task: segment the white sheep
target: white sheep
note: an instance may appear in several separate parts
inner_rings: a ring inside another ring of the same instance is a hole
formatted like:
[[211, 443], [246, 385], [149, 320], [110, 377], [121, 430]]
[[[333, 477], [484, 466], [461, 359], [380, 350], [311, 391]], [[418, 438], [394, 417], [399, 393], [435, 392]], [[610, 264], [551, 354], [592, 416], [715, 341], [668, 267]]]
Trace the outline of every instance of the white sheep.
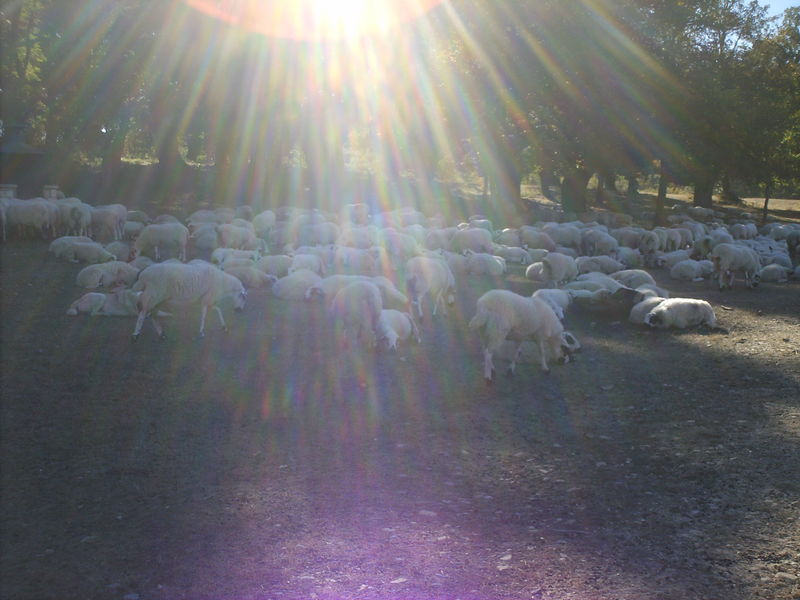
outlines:
[[228, 223], [222, 223], [216, 226], [216, 230], [219, 242], [219, 246], [224, 247], [251, 250], [263, 249], [265, 246], [264, 240], [258, 237], [252, 229], [247, 227], [242, 227]]
[[246, 289], [254, 289], [265, 288], [277, 281], [277, 277], [270, 275], [259, 269], [252, 264], [240, 264], [236, 265], [227, 263], [223, 265], [223, 271], [235, 277], [240, 280]]
[[506, 261], [501, 257], [486, 253], [478, 253], [470, 251], [466, 251], [466, 274], [481, 275], [500, 276], [507, 271]]
[[740, 271], [744, 274], [746, 286], [751, 289], [757, 287], [759, 283], [761, 266], [758, 254], [753, 250], [744, 245], [729, 243], [721, 243], [714, 247], [710, 254], [716, 271], [719, 275], [719, 285], [720, 291], [726, 287], [732, 288], [735, 272]]
[[200, 303], [201, 307], [201, 315], [199, 333], [200, 337], [204, 336], [205, 321], [208, 309], [212, 308], [216, 311], [223, 329], [228, 330], [219, 305], [226, 298], [232, 298], [235, 310], [243, 310], [247, 295], [243, 285], [238, 279], [221, 271], [209, 263], [194, 260], [191, 264], [171, 263], [154, 264], [142, 271], [132, 289], [143, 292], [138, 300], [139, 313], [133, 334], [134, 341], [139, 337], [145, 317], [149, 314], [158, 335], [163, 338], [163, 330], [156, 318], [156, 311], [163, 306], [183, 306]]
[[265, 239], [269, 238], [276, 225], [276, 214], [271, 210], [264, 210], [253, 217], [252, 222], [256, 235], [260, 238]]
[[543, 263], [539, 261], [531, 264], [526, 268], [525, 274], [525, 278], [532, 281], [541, 282], [545, 281], [544, 267]]
[[161, 261], [162, 251], [166, 250], [175, 251], [181, 261], [186, 261], [186, 247], [188, 243], [189, 235], [189, 229], [180, 223], [154, 223], [144, 227], [133, 244], [137, 254], [149, 256], [157, 261]]
[[760, 270], [759, 274], [761, 282], [768, 282], [783, 283], [788, 282], [789, 275], [792, 271], [781, 265], [773, 263], [765, 266]]
[[212, 251], [210, 258], [212, 263], [219, 265], [223, 264], [230, 259], [246, 259], [253, 263], [259, 261], [261, 257], [259, 250], [243, 250], [232, 248], [223, 248], [219, 247]]
[[124, 227], [127, 220], [128, 209], [121, 204], [104, 205], [94, 206], [91, 213], [91, 227], [93, 237], [98, 238], [110, 237], [114, 240], [121, 240], [124, 236]]
[[578, 268], [575, 259], [567, 255], [555, 252], [550, 252], [542, 259], [544, 280], [549, 284], [557, 286], [575, 279], [578, 274]]
[[[138, 315], [138, 299], [141, 293], [126, 288], [119, 288], [111, 293], [90, 292], [85, 294], [72, 303], [65, 314], [72, 316], [76, 316], [80, 314], [87, 314], [91, 316], [109, 316], [132, 317]], [[172, 313], [157, 311], [157, 317], [169, 317]]]
[[55, 202], [59, 209], [60, 224], [62, 229], [66, 234], [83, 235], [88, 235], [91, 231], [91, 223], [92, 207], [82, 202], [77, 198], [71, 197]]
[[633, 289], [645, 284], [656, 284], [654, 278], [646, 271], [639, 269], [628, 269], [611, 274], [610, 277], [625, 286]]
[[288, 270], [292, 263], [292, 257], [288, 255], [279, 254], [281, 255], [269, 255], [261, 257], [256, 263], [256, 267], [268, 274], [274, 275], [279, 278], [286, 276], [288, 274]]
[[91, 244], [95, 243], [90, 237], [84, 236], [62, 236], [52, 241], [47, 250], [57, 258], [63, 258], [70, 249], [73, 244], [78, 243], [87, 243]]
[[[443, 260], [419, 256], [408, 260], [406, 264], [406, 285], [412, 305], [416, 307], [418, 316], [423, 319], [422, 301], [426, 295], [430, 295], [433, 301], [433, 308], [432, 315], [436, 315], [438, 307], [442, 306], [442, 312], [447, 312], [447, 304], [452, 304], [454, 300], [455, 280], [452, 272], [447, 264]], [[476, 229], [473, 231], [486, 231]]]
[[305, 294], [308, 289], [319, 282], [322, 278], [315, 272], [305, 269], [301, 269], [278, 279], [274, 284], [272, 288], [272, 293], [279, 298], [290, 300], [301, 300], [305, 298]]
[[564, 321], [565, 312], [572, 301], [574, 296], [569, 290], [557, 289], [539, 289], [533, 293], [533, 297], [540, 299], [547, 303], [561, 321]]
[[343, 341], [348, 348], [351, 340], [357, 343], [366, 339], [368, 347], [373, 348], [376, 344], [380, 316], [383, 309], [380, 291], [374, 283], [365, 280], [352, 282], [338, 291], [331, 302], [329, 313], [337, 325], [341, 325], [344, 335]]
[[716, 318], [713, 309], [709, 303], [703, 300], [688, 298], [670, 298], [662, 301], [652, 308], [644, 318], [644, 323], [652, 327], [666, 329], [666, 328], [685, 329], [701, 325], [706, 325], [711, 328], [717, 328]]
[[576, 264], [579, 274], [594, 272], [598, 272], [608, 274], [625, 269], [625, 265], [611, 257], [606, 255], [600, 255], [596, 256], [581, 256], [575, 259]]
[[517, 342], [517, 351], [509, 367], [510, 374], [514, 373], [517, 359], [524, 341], [531, 340], [536, 342], [540, 353], [542, 369], [547, 374], [549, 370], [547, 359], [562, 359], [568, 361], [572, 350], [565, 339], [563, 326], [554, 312], [544, 301], [538, 298], [522, 296], [507, 290], [489, 290], [478, 299], [476, 315], [469, 321], [469, 328], [478, 332], [482, 343], [484, 359], [484, 378], [491, 382], [494, 369], [492, 358], [493, 354], [506, 339]]
[[10, 230], [16, 230], [21, 236], [30, 230], [37, 232], [43, 239], [54, 238], [56, 234], [56, 228], [59, 218], [59, 210], [56, 203], [40, 198], [26, 200], [10, 199], [4, 203], [6, 207], [5, 212], [6, 222]]
[[676, 264], [682, 261], [688, 260], [691, 258], [689, 249], [680, 249], [673, 251], [656, 253], [656, 256], [654, 257], [653, 266], [660, 268], [670, 269]]
[[493, 248], [493, 254], [503, 258], [508, 262], [518, 263], [524, 265], [528, 265], [533, 262], [530, 254], [527, 250], [518, 246], [510, 246], [499, 244], [495, 244]]
[[115, 241], [105, 245], [105, 249], [114, 255], [117, 260], [128, 262], [136, 257], [136, 250], [131, 244], [121, 241]]
[[523, 247], [537, 249], [544, 249], [551, 252], [556, 250], [556, 245], [552, 238], [546, 233], [532, 226], [525, 225], [519, 228], [519, 235], [520, 241], [519, 245]]
[[700, 281], [713, 273], [714, 267], [712, 262], [707, 260], [699, 261], [691, 259], [687, 259], [676, 263], [670, 270], [670, 277], [677, 280], [694, 281]]
[[139, 270], [128, 263], [114, 260], [109, 262], [89, 265], [81, 270], [76, 276], [76, 286], [91, 289], [99, 287], [113, 287], [118, 284], [129, 286], [135, 282], [139, 274]]
[[96, 242], [76, 242], [71, 244], [63, 250], [61, 256], [71, 262], [82, 262], [92, 264], [115, 261], [116, 257], [105, 249], [102, 245]]
[[467, 229], [461, 229], [454, 232], [450, 240], [448, 249], [453, 252], [461, 253], [466, 250], [470, 250], [476, 253], [492, 253], [492, 234], [487, 230], [480, 228], [469, 228]]
[[397, 341], [404, 341], [413, 336], [419, 345], [421, 339], [417, 325], [410, 313], [392, 309], [382, 309], [377, 326], [377, 336], [378, 340], [386, 340], [388, 348], [392, 350], [397, 350]]
[[326, 269], [324, 261], [317, 254], [295, 254], [292, 258], [292, 262], [288, 270], [288, 274], [290, 275], [296, 271], [306, 269], [314, 272], [321, 276], [326, 275]]
[[635, 249], [625, 246], [619, 246], [616, 252], [616, 256], [619, 262], [623, 264], [623, 269], [628, 268], [628, 269], [640, 267], [643, 262], [649, 261], [652, 254], [642, 255], [639, 249]]
[[651, 310], [666, 299], [657, 295], [644, 298], [633, 306], [630, 311], [628, 319], [631, 323], [639, 325], [645, 325], [645, 319]]

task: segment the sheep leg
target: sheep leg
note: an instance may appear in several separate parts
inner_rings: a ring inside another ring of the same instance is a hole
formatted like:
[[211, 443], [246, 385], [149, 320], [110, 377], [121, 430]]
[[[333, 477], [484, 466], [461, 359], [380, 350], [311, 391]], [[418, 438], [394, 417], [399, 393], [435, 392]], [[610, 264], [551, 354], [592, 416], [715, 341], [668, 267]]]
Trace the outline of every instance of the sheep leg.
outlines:
[[156, 317], [157, 311], [151, 315], [151, 319], [154, 327], [159, 338], [163, 340], [166, 339], [163, 329], [161, 325], [158, 321]]
[[204, 337], [204, 329], [206, 316], [208, 308], [207, 304], [202, 304], [201, 309], [201, 319], [200, 326], [199, 337]]
[[228, 328], [224, 320], [222, 312], [219, 306], [216, 305], [213, 307], [217, 314], [219, 318], [219, 320], [223, 330], [228, 333]]
[[512, 360], [509, 366], [508, 373], [509, 376], [513, 376], [515, 373], [516, 362], [520, 359], [522, 352], [522, 342], [518, 342], [516, 351]]
[[494, 369], [492, 358], [492, 351], [488, 347], [484, 347], [484, 377], [489, 383], [492, 379], [492, 373]]
[[542, 369], [545, 374], [548, 374], [550, 371], [546, 361], [546, 350], [544, 340], [539, 340], [539, 350], [541, 358]]
[[140, 334], [144, 320], [147, 312], [143, 309], [139, 312], [133, 335], [134, 341], [137, 340]]

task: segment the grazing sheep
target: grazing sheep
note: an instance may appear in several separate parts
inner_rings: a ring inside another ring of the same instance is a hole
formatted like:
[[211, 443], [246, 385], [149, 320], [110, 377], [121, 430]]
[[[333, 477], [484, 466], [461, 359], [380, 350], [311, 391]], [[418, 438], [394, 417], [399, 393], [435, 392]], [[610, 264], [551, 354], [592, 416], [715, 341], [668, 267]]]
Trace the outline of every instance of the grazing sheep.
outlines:
[[252, 220], [252, 225], [257, 236], [262, 239], [268, 240], [276, 225], [276, 214], [271, 210], [265, 210], [254, 216]]
[[286, 276], [288, 274], [288, 270], [292, 263], [292, 257], [288, 255], [269, 255], [261, 257], [256, 263], [256, 267], [268, 274], [274, 275], [279, 278]]
[[76, 286], [91, 289], [99, 287], [113, 287], [118, 284], [122, 284], [126, 286], [132, 285], [136, 280], [140, 271], [126, 262], [118, 261], [113, 261], [97, 264], [92, 264], [82, 269], [76, 276]]
[[575, 259], [567, 255], [555, 252], [550, 252], [542, 259], [544, 279], [550, 285], [560, 285], [566, 283], [575, 279], [578, 274], [578, 268]]
[[509, 262], [518, 263], [524, 265], [528, 265], [533, 262], [530, 253], [526, 249], [516, 246], [508, 246], [499, 244], [495, 244], [493, 250], [493, 254], [502, 258]]
[[[416, 307], [418, 316], [423, 319], [422, 301], [426, 295], [430, 295], [433, 301], [433, 308], [432, 315], [436, 315], [437, 309], [441, 305], [443, 313], [447, 311], [447, 304], [452, 304], [454, 300], [455, 281], [451, 270], [443, 260], [420, 256], [409, 259], [406, 264], [406, 285], [412, 305]], [[476, 229], [473, 231], [486, 231]]]
[[582, 245], [583, 253], [590, 256], [603, 255], [615, 256], [619, 247], [619, 242], [609, 234], [599, 229], [585, 229], [582, 235]]
[[469, 328], [478, 332], [482, 343], [484, 359], [484, 378], [491, 382], [494, 369], [492, 355], [506, 339], [517, 342], [517, 351], [509, 367], [509, 372], [513, 375], [522, 344], [525, 340], [533, 340], [538, 344], [543, 372], [548, 373], [549, 369], [547, 362], [548, 358], [568, 361], [572, 351], [571, 347], [565, 338], [563, 326], [554, 312], [543, 300], [535, 297], [526, 297], [507, 290], [489, 290], [478, 299], [476, 314], [469, 323]]
[[127, 220], [128, 209], [122, 204], [112, 204], [110, 205], [102, 205], [93, 207], [91, 214], [91, 223], [92, 235], [96, 238], [102, 238], [109, 237], [115, 240], [119, 240], [123, 239], [124, 233], [124, 227]]
[[[76, 316], [80, 314], [87, 314], [91, 316], [110, 316], [131, 317], [139, 315], [138, 300], [141, 293], [128, 289], [120, 288], [110, 293], [90, 292], [85, 294], [71, 304], [66, 313], [71, 316]], [[157, 316], [162, 317], [169, 317], [172, 313], [158, 311]]]
[[522, 245], [519, 229], [505, 228], [495, 234], [495, 242], [499, 244], [515, 247], [518, 247]]
[[96, 243], [89, 237], [85, 236], [62, 236], [52, 241], [47, 250], [57, 258], [63, 258], [69, 251], [72, 245], [76, 243], [85, 243], [92, 244]]
[[382, 309], [377, 326], [377, 333], [378, 341], [382, 340], [386, 340], [389, 350], [397, 350], [397, 341], [404, 341], [408, 339], [413, 335], [419, 345], [421, 339], [418, 328], [411, 314], [410, 313], [392, 309]]
[[231, 259], [244, 259], [248, 260], [252, 263], [255, 263], [260, 260], [261, 256], [259, 251], [234, 249], [235, 248], [216, 248], [211, 254], [210, 259], [213, 264], [221, 265]]
[[180, 261], [186, 261], [186, 247], [188, 243], [189, 235], [189, 229], [180, 223], [154, 223], [144, 227], [133, 244], [137, 254], [149, 256], [156, 261], [160, 261], [164, 250], [175, 251]]
[[628, 269], [637, 268], [641, 266], [643, 262], [648, 262], [653, 254], [642, 255], [639, 249], [635, 249], [624, 246], [619, 246], [617, 249], [616, 254], [618, 261], [623, 264], [623, 269], [628, 268]]
[[240, 280], [246, 289], [254, 289], [265, 288], [277, 281], [277, 277], [270, 275], [259, 269], [251, 264], [245, 265], [229, 265], [226, 263], [223, 267], [223, 271], [235, 277]]
[[765, 266], [760, 270], [759, 274], [761, 282], [768, 282], [783, 283], [788, 282], [789, 275], [792, 271], [779, 264], [770, 264]]
[[525, 275], [526, 279], [533, 281], [540, 282], [545, 282], [544, 266], [542, 262], [534, 262], [526, 268]]
[[21, 237], [31, 230], [37, 232], [44, 239], [56, 237], [56, 226], [59, 219], [59, 209], [56, 203], [40, 198], [26, 200], [10, 199], [5, 202], [5, 218], [9, 229], [16, 230]]
[[344, 333], [344, 343], [348, 347], [351, 340], [357, 342], [366, 339], [368, 347], [373, 348], [376, 344], [380, 316], [383, 309], [380, 291], [374, 283], [367, 281], [355, 281], [340, 289], [333, 298], [329, 312], [334, 321], [341, 325]]
[[[716, 271], [719, 275], [719, 285], [720, 291], [726, 287], [731, 288], [737, 271], [744, 272], [746, 287], [753, 289], [759, 285], [761, 267], [759, 257], [755, 251], [743, 245], [728, 243], [721, 243], [714, 247], [710, 255]], [[727, 276], [727, 284], [725, 280]]]
[[467, 250], [477, 253], [492, 253], [492, 234], [487, 230], [480, 228], [469, 228], [467, 229], [461, 229], [454, 232], [450, 240], [448, 249], [453, 252], [462, 253]]
[[470, 251], [466, 251], [466, 274], [481, 275], [500, 276], [507, 271], [506, 261], [501, 257], [486, 253], [477, 253]]
[[665, 300], [665, 298], [657, 296], [652, 296], [644, 298], [633, 306], [630, 311], [628, 319], [631, 323], [639, 325], [645, 325], [645, 319], [651, 310]]
[[190, 264], [172, 263], [163, 263], [151, 265], [142, 271], [132, 289], [143, 292], [138, 300], [139, 313], [133, 334], [134, 340], [138, 339], [145, 317], [150, 315], [157, 333], [160, 337], [164, 337], [163, 329], [156, 319], [158, 309], [164, 306], [182, 306], [201, 303], [201, 314], [199, 336], [203, 338], [207, 309], [212, 308], [216, 311], [223, 329], [227, 329], [219, 304], [227, 298], [232, 298], [235, 310], [243, 310], [247, 294], [241, 282], [236, 278], [219, 270], [211, 264], [200, 261], [194, 261]]
[[216, 228], [220, 247], [234, 248], [238, 249], [253, 250], [262, 249], [265, 245], [263, 240], [256, 235], [253, 229], [246, 227], [242, 227], [228, 223], [220, 223]]
[[690, 250], [684, 249], [680, 249], [670, 252], [662, 253], [658, 253], [655, 257], [653, 266], [660, 268], [670, 269], [679, 262], [691, 259]]
[[128, 243], [121, 241], [115, 241], [105, 245], [105, 249], [114, 255], [117, 260], [128, 262], [136, 257], [136, 252], [135, 247]]
[[288, 270], [288, 274], [291, 274], [296, 271], [306, 269], [314, 272], [321, 276], [326, 274], [325, 262], [316, 254], [295, 254], [292, 258], [292, 262]]
[[665, 299], [652, 308], [644, 318], [644, 323], [652, 327], [666, 329], [666, 328], [685, 329], [701, 325], [706, 325], [712, 328], [717, 328], [716, 318], [713, 309], [709, 303], [703, 300], [686, 298]]
[[305, 298], [305, 294], [308, 289], [319, 282], [322, 278], [315, 272], [305, 269], [300, 269], [290, 274], [280, 278], [275, 282], [272, 288], [272, 292], [276, 297], [289, 300], [301, 300]]
[[519, 228], [519, 237], [520, 241], [519, 245], [523, 247], [535, 249], [544, 249], [552, 252], [556, 250], [556, 245], [552, 238], [546, 233], [534, 227], [525, 225]]

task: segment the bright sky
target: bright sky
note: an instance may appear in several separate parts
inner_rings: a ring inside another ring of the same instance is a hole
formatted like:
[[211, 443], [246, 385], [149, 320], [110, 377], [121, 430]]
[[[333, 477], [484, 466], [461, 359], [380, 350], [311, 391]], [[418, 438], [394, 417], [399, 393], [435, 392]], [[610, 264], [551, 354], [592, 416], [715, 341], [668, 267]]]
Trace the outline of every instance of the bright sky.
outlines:
[[781, 14], [784, 10], [790, 7], [796, 6], [800, 6], [797, 0], [762, 0], [761, 5], [767, 5], [768, 3], [770, 10], [770, 14], [775, 15]]

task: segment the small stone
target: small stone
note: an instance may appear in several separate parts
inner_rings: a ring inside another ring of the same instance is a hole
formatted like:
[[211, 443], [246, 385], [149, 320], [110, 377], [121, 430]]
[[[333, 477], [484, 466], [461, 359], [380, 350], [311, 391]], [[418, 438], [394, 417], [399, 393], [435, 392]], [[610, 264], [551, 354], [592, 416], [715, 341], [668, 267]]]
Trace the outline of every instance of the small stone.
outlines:
[[507, 554], [503, 556], [498, 560], [504, 561], [508, 561], [511, 560], [512, 556], [512, 554]]
[[433, 511], [427, 510], [420, 510], [418, 514], [422, 515], [420, 516], [434, 517], [438, 514], [437, 513]]
[[497, 565], [497, 570], [502, 571], [511, 568], [511, 566], [507, 564], [499, 564], [501, 565]]
[[403, 577], [399, 577], [389, 582], [392, 584], [398, 584], [403, 583], [407, 581], [407, 578]]

